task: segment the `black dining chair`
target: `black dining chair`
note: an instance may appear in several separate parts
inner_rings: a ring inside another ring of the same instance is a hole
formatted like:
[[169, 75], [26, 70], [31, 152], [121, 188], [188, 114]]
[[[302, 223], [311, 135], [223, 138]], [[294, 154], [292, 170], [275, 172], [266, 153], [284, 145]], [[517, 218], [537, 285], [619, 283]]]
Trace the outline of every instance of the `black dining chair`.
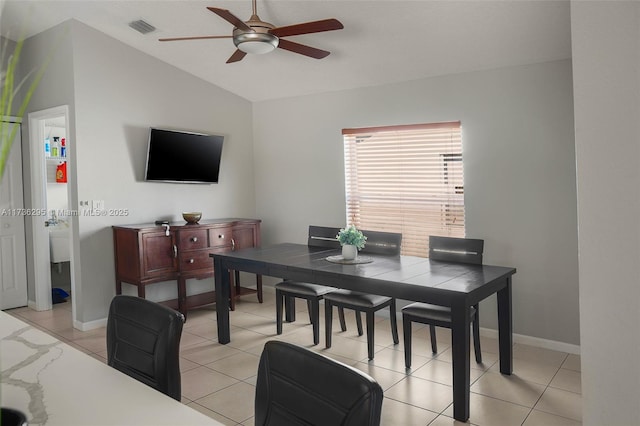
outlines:
[[359, 370], [303, 347], [280, 341], [269, 341], [265, 344], [259, 363], [255, 396], [255, 426], [264, 426], [338, 425], [347, 426], [376, 426], [380, 424], [383, 398], [383, 389], [373, 378]]
[[179, 349], [184, 317], [181, 313], [163, 305], [138, 297], [117, 294], [113, 299], [110, 306], [107, 325], [107, 349], [108, 365], [177, 400], [181, 401], [181, 379], [179, 363]]
[[[451, 311], [448, 307], [416, 302], [402, 308], [405, 364], [406, 368], [410, 368], [411, 364], [412, 336], [412, 322], [420, 323], [429, 325], [432, 352], [437, 354], [436, 326], [451, 329]], [[429, 257], [432, 260], [459, 263], [482, 264], [484, 240], [480, 239], [457, 238], [451, 237], [429, 236]], [[479, 329], [479, 307], [477, 303], [470, 308], [470, 316], [472, 323], [475, 359], [477, 363], [482, 363]]]
[[[367, 329], [368, 357], [371, 361], [374, 357], [374, 316], [376, 312], [388, 306], [389, 311], [392, 335], [395, 344], [399, 343], [397, 327], [396, 308], [396, 302], [395, 298], [341, 289], [324, 295], [325, 305], [325, 318], [326, 348], [332, 347], [332, 309], [334, 305], [340, 310], [347, 309], [355, 310], [358, 335], [362, 337], [363, 331], [361, 313], [365, 313]], [[365, 246], [360, 252], [364, 254], [370, 253], [391, 256], [400, 256], [402, 234], [394, 233], [362, 230], [363, 234], [367, 237]]]
[[[275, 284], [276, 294], [276, 317], [277, 335], [282, 334], [283, 324], [283, 306], [285, 306], [286, 313], [286, 320], [290, 322], [295, 320], [295, 298], [306, 299], [309, 313], [309, 318], [312, 325], [314, 346], [319, 343], [319, 303], [327, 293], [337, 290], [332, 287], [290, 280], [286, 280]], [[308, 246], [312, 247], [330, 249], [340, 249], [340, 244], [336, 237], [340, 229], [338, 228], [315, 226], [309, 226], [308, 233]], [[342, 329], [346, 331], [346, 325], [343, 311], [340, 314], [340, 321]]]
[[0, 426], [28, 426], [28, 420], [26, 416], [23, 412], [11, 408], [5, 407], [0, 407]]

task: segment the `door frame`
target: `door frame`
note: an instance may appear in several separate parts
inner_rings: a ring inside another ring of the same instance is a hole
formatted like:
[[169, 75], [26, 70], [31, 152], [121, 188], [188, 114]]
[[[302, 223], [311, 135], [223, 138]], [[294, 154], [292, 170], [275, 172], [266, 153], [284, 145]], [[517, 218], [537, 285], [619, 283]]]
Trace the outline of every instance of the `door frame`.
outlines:
[[[70, 136], [69, 125], [69, 108], [68, 104], [29, 113], [28, 117], [31, 185], [31, 209], [46, 209], [47, 204], [45, 156], [42, 144], [45, 138], [43, 121], [50, 119], [64, 117], [65, 119], [66, 134]], [[31, 232], [33, 252], [34, 302], [33, 308], [39, 311], [52, 309], [52, 303], [50, 265], [49, 238], [48, 230], [39, 221], [45, 222], [48, 216], [31, 217]], [[77, 306], [75, 302], [76, 288], [74, 276], [74, 256], [72, 247], [75, 239], [73, 222], [77, 218], [70, 216], [69, 233], [70, 231], [71, 279], [72, 307], [73, 323], [75, 324]], [[68, 198], [71, 201], [71, 178], [67, 186]], [[73, 150], [76, 146], [71, 145], [69, 152]], [[69, 168], [66, 172], [70, 175]]]

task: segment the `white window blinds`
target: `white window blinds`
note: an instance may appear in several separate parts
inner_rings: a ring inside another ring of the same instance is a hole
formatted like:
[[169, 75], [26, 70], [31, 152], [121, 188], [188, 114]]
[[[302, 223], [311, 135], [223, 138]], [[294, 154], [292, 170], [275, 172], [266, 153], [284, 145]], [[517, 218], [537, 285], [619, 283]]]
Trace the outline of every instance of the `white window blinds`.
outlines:
[[428, 124], [352, 129], [343, 129], [345, 157], [347, 223], [355, 225], [360, 229], [403, 233], [402, 254], [428, 257], [428, 235], [464, 237], [464, 188], [460, 121]]

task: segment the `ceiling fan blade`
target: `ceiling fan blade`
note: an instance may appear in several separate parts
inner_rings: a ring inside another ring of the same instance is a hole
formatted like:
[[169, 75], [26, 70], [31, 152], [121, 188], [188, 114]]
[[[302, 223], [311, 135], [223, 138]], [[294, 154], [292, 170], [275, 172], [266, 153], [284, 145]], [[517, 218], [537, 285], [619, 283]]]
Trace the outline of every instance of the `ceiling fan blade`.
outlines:
[[343, 29], [344, 27], [342, 23], [336, 19], [330, 18], [332, 19], [328, 19], [310, 22], [292, 25], [271, 29], [269, 32], [279, 37], [284, 37], [298, 35], [328, 31]]
[[210, 39], [232, 38], [232, 36], [189, 36], [187, 37], [181, 37], [165, 38], [161, 38], [157, 40], [164, 42], [165, 41], [176, 41], [189, 40]]
[[237, 49], [232, 55], [226, 62], [226, 63], [230, 63], [237, 62], [241, 60], [245, 57], [247, 53]]
[[245, 31], [252, 31], [254, 30], [244, 22], [231, 13], [229, 10], [212, 7], [207, 7], [207, 9], [216, 14], [230, 23], [235, 27], [241, 29]]
[[292, 52], [300, 54], [317, 59], [322, 59], [330, 54], [330, 52], [308, 46], [297, 43], [284, 39], [280, 39], [279, 42], [278, 47]]

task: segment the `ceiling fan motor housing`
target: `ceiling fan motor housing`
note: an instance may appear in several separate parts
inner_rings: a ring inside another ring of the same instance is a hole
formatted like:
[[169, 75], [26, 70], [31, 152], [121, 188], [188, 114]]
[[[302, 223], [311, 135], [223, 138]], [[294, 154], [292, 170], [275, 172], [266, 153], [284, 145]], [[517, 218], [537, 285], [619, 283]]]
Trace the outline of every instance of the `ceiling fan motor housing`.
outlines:
[[233, 36], [233, 42], [237, 48], [247, 53], [260, 54], [268, 53], [278, 47], [279, 38], [269, 32], [276, 27], [272, 24], [261, 21], [257, 16], [253, 15], [246, 23], [253, 31], [248, 31], [234, 27]]

